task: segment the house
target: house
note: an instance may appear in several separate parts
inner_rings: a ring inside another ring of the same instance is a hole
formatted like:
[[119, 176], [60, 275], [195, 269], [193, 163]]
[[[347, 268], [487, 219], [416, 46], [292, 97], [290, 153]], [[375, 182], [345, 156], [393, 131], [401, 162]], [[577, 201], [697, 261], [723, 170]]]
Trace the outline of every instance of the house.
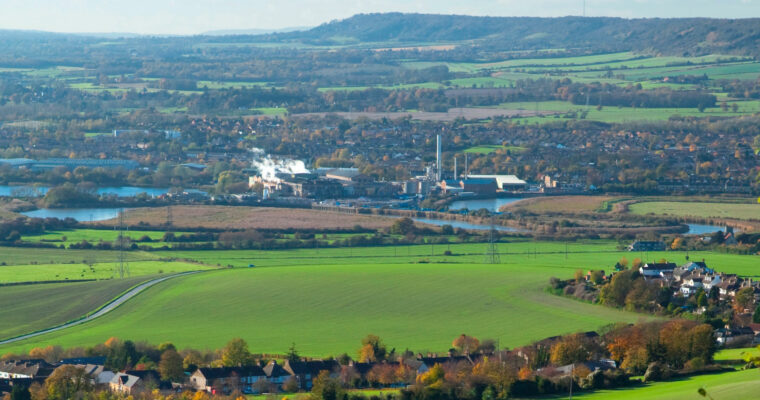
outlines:
[[716, 342], [721, 346], [728, 346], [733, 344], [748, 345], [752, 344], [755, 338], [755, 333], [751, 327], [740, 327], [738, 328], [722, 328], [715, 331]]
[[298, 379], [300, 387], [305, 390], [310, 390], [314, 379], [323, 371], [328, 371], [333, 378], [338, 378], [341, 368], [337, 361], [332, 360], [324, 361], [319, 360], [307, 361], [293, 361], [287, 360], [283, 366], [283, 369]]
[[269, 384], [276, 385], [279, 389], [286, 381], [293, 376], [281, 366], [274, 361], [270, 361], [267, 365], [263, 367], [263, 370], [267, 379], [271, 383]]
[[170, 382], [162, 382], [159, 373], [153, 370], [144, 370], [138, 371], [135, 370], [131, 371], [121, 372], [115, 373], [109, 384], [110, 391], [130, 395], [144, 391], [156, 389], [166, 390], [171, 388]]
[[247, 366], [243, 367], [198, 368], [190, 377], [190, 383], [195, 390], [208, 392], [214, 394], [228, 394], [237, 390], [247, 394], [252, 394], [257, 392], [254, 384], [261, 380], [267, 381], [267, 375], [261, 367], [257, 366]]
[[703, 278], [697, 278], [693, 277], [683, 282], [680, 288], [681, 293], [688, 297], [689, 296], [696, 293], [699, 289], [703, 289]]
[[457, 355], [449, 354], [449, 355], [442, 357], [436, 355], [424, 357], [419, 354], [417, 358], [418, 365], [409, 365], [416, 368], [417, 375], [424, 373], [437, 364], [441, 364], [441, 365], [449, 363], [455, 364], [461, 362], [466, 362], [472, 364], [482, 356], [480, 354], [462, 355]]
[[587, 361], [579, 363], [574, 364], [570, 364], [558, 367], [556, 369], [560, 374], [562, 376], [570, 375], [573, 371], [573, 370], [582, 366], [587, 368], [589, 371], [594, 372], [598, 370], [605, 371], [612, 370], [616, 369], [616, 361], [607, 359], [603, 359], [598, 361]]
[[94, 385], [109, 385], [115, 374], [114, 372], [105, 369], [103, 365], [93, 364], [83, 364], [65, 363], [61, 363], [61, 366], [66, 365], [70, 365], [84, 370], [86, 374], [90, 376]]
[[0, 361], [0, 379], [37, 378], [46, 378], [54, 371], [56, 367], [42, 360], [36, 359], [34, 360], [4, 361]]
[[628, 247], [628, 251], [665, 251], [666, 248], [664, 243], [659, 241], [635, 241]]
[[672, 273], [675, 269], [677, 267], [675, 263], [648, 263], [639, 268], [639, 273], [645, 277], [645, 278], [656, 279], [662, 278], [662, 274], [663, 272], [667, 273], [668, 272]]

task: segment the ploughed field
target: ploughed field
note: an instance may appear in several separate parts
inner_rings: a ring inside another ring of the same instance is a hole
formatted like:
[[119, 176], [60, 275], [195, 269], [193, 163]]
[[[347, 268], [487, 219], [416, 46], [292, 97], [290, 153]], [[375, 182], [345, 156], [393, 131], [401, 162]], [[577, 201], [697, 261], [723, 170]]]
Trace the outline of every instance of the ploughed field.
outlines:
[[[602, 268], [609, 270], [623, 255], [629, 259], [648, 256], [650, 261], [665, 258], [678, 263], [685, 263], [685, 254], [678, 252], [640, 254], [617, 251], [615, 242], [598, 241], [570, 243], [527, 242], [499, 243], [500, 264], [483, 264], [486, 244], [437, 245], [272, 251], [176, 251], [156, 252], [155, 256], [193, 259], [206, 264], [230, 265], [238, 268], [224, 269], [178, 278], [155, 285], [103, 317], [79, 326], [0, 347], [0, 353], [25, 350], [44, 345], [87, 346], [102, 342], [112, 336], [157, 343], [171, 341], [180, 347], [217, 348], [233, 337], [245, 338], [254, 352], [283, 353], [295, 342], [299, 352], [313, 357], [356, 351], [361, 338], [370, 333], [380, 335], [390, 347], [420, 351], [446, 351], [455, 337], [463, 333], [498, 340], [503, 347], [513, 347], [556, 334], [595, 329], [612, 322], [633, 322], [647, 317], [552, 295], [545, 291], [550, 276], [569, 278], [577, 269]], [[706, 259], [709, 265], [721, 271], [757, 276], [760, 268], [757, 257], [690, 251], [692, 259]]]
[[[228, 206], [176, 206], [171, 208], [175, 227], [200, 227], [234, 229], [350, 229], [360, 225], [365, 228], [377, 229], [390, 226], [395, 221], [391, 218], [380, 218], [376, 216], [341, 214], [331, 212], [308, 209]], [[128, 225], [133, 226], [145, 223], [152, 225], [161, 225], [165, 223], [167, 215], [166, 207], [146, 207], [126, 210], [125, 221]], [[94, 223], [113, 226], [114, 220]]]

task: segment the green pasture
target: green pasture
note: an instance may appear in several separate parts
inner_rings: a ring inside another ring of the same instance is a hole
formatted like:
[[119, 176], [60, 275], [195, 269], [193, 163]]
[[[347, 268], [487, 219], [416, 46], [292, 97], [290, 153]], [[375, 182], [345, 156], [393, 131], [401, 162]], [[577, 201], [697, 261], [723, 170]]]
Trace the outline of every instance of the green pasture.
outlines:
[[247, 88], [260, 87], [267, 86], [271, 84], [270, 82], [261, 82], [239, 81], [209, 81], [203, 80], [197, 82], [197, 88], [205, 88], [213, 90], [223, 89], [240, 88]]
[[115, 279], [106, 281], [27, 285], [0, 287], [0, 322], [0, 340], [58, 325], [80, 317], [107, 303], [112, 299], [128, 289], [150, 278], [149, 276], [142, 276], [125, 279]]
[[[730, 400], [746, 400], [757, 399], [760, 392], [760, 371], [756, 369], [740, 371], [695, 376], [664, 382], [646, 384], [640, 387], [624, 388], [613, 390], [603, 390], [592, 392], [573, 393], [573, 399], [594, 400], [637, 400], [641, 399], [654, 400], [695, 400], [699, 399]], [[702, 397], [697, 392], [700, 388], [704, 388], [710, 397]], [[560, 399], [565, 399], [569, 396], [552, 396], [543, 398]]]
[[261, 107], [257, 108], [252, 108], [251, 110], [259, 113], [263, 115], [277, 115], [282, 116], [287, 114], [287, 108], [281, 107]]
[[469, 148], [464, 151], [466, 153], [485, 154], [489, 154], [495, 151], [500, 150], [506, 150], [515, 153], [525, 151], [525, 147], [513, 146], [491, 145], [482, 145], [480, 146], [476, 146]]
[[[84, 263], [85, 261], [97, 263], [108, 262], [112, 262], [118, 258], [118, 251], [89, 250], [78, 250], [49, 248], [0, 247], [0, 271], [7, 265], [42, 264]], [[155, 254], [141, 251], [130, 251], [125, 253], [125, 260], [130, 262], [137, 261], [141, 261], [154, 260], [158, 258]]]
[[[118, 240], [119, 232], [115, 230], [83, 229], [72, 229], [66, 230], [47, 231], [43, 234], [29, 235], [23, 235], [22, 240], [30, 242], [36, 242], [49, 243], [59, 245], [63, 244], [67, 247], [73, 243], [78, 243], [85, 241], [95, 244], [101, 241], [112, 242]], [[170, 243], [161, 242], [165, 232], [159, 231], [142, 231], [137, 230], [124, 232], [124, 235], [133, 241], [137, 241], [147, 236], [153, 241], [161, 243], [143, 242], [139, 242], [138, 245], [149, 245], [153, 244], [166, 245]], [[179, 235], [184, 234], [184, 232], [175, 232], [174, 235]]]
[[358, 260], [352, 265], [304, 265], [285, 268], [251, 268], [231, 269], [174, 279], [154, 286], [102, 318], [82, 325], [0, 348], [0, 352], [24, 350], [53, 343], [67, 347], [100, 343], [112, 336], [154, 342], [171, 341], [180, 347], [217, 348], [233, 337], [244, 337], [253, 352], [284, 353], [294, 341], [301, 354], [316, 356], [354, 352], [359, 346], [361, 338], [370, 333], [380, 335], [391, 348], [420, 350], [445, 351], [453, 339], [464, 332], [478, 337], [499, 339], [501, 347], [512, 347], [555, 334], [594, 329], [612, 322], [635, 322], [644, 316], [567, 299], [549, 294], [544, 289], [550, 275], [571, 276], [575, 266], [525, 265], [517, 262], [499, 265], [463, 264], [363, 264]]
[[750, 220], [760, 220], [760, 204], [710, 203], [712, 202], [687, 202], [657, 201], [655, 202], [642, 202], [633, 204], [629, 206], [629, 210], [635, 214], [651, 214], [669, 215], [683, 217], [718, 218], [724, 218]]
[[[89, 279], [109, 279], [118, 277], [117, 269], [119, 265], [114, 257], [108, 262], [86, 263], [78, 262], [71, 264], [51, 264], [17, 265], [4, 266], [0, 267], [0, 283], [48, 281], [59, 281]], [[209, 267], [192, 263], [160, 261], [135, 261], [126, 263], [131, 277], [162, 274], [168, 274], [194, 270], [210, 269]]]
[[[253, 351], [283, 353], [293, 341], [303, 354], [318, 356], [354, 351], [360, 338], [369, 333], [379, 334], [392, 347], [420, 350], [445, 351], [454, 337], [464, 332], [483, 338], [498, 338], [502, 346], [513, 347], [544, 337], [581, 330], [591, 330], [612, 322], [634, 322], [647, 316], [589, 304], [548, 294], [545, 289], [550, 276], [569, 277], [578, 269], [610, 269], [619, 259], [654, 261], [664, 258], [680, 264], [687, 262], [684, 252], [638, 253], [617, 251], [617, 243], [609, 241], [586, 241], [574, 243], [519, 241], [499, 244], [500, 264], [483, 264], [487, 244], [466, 244], [326, 249], [298, 249], [282, 251], [156, 251], [158, 256], [192, 259], [205, 263], [240, 267], [180, 278], [156, 285], [107, 316], [87, 324], [4, 347], [0, 351], [16, 351], [53, 343], [69, 346], [92, 345], [112, 336], [154, 342], [171, 341], [182, 347], [217, 348], [232, 337], [241, 336], [249, 342]], [[716, 270], [748, 276], [760, 276], [758, 257], [704, 252], [689, 252], [690, 259], [703, 259]]]
[[743, 360], [747, 355], [755, 357], [760, 357], [760, 348], [756, 347], [751, 348], [746, 348], [726, 349], [720, 350], [715, 354], [714, 359], [717, 361]]
[[[706, 108], [704, 113], [695, 108], [642, 108], [607, 106], [603, 106], [601, 110], [597, 110], [596, 106], [575, 105], [569, 102], [559, 101], [524, 102], [514, 102], [502, 103], [497, 107], [515, 110], [524, 110], [544, 112], [549, 111], [557, 114], [539, 117], [513, 118], [523, 123], [549, 123], [568, 118], [568, 113], [576, 113], [574, 118], [577, 119], [584, 110], [588, 113], [584, 119], [611, 123], [638, 120], [668, 120], [671, 116], [694, 117], [725, 116], [737, 116], [760, 111], [760, 100], [727, 102], [729, 108], [726, 112], [719, 107]], [[730, 108], [735, 103], [740, 108], [734, 113]]]

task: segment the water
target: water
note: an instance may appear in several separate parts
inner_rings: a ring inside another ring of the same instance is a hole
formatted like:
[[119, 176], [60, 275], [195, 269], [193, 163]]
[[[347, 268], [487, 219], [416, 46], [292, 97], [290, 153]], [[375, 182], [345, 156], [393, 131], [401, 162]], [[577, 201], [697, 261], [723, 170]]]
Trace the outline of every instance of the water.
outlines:
[[[422, 218], [414, 218], [413, 220], [417, 222], [440, 226], [446, 225], [450, 225], [454, 228], [458, 228], [472, 230], [490, 230], [492, 226], [488, 225], [473, 224], [461, 221], [451, 220], [445, 220]], [[497, 225], [493, 227], [498, 231], [515, 232], [523, 232], [523, 230], [515, 228], [507, 227]]]
[[[156, 197], [167, 193], [171, 190], [168, 188], [135, 187], [131, 186], [123, 186], [121, 187], [102, 187], [97, 189], [96, 192], [98, 195], [111, 194], [120, 197], [132, 197], [144, 192], [151, 197]], [[0, 196], [5, 197], [40, 197], [45, 195], [50, 188], [46, 186], [33, 186], [29, 185], [19, 186], [0, 185]], [[187, 192], [201, 192], [196, 190], [188, 189]]]
[[726, 227], [722, 226], [707, 225], [695, 224], [687, 224], [689, 228], [687, 234], [696, 235], [711, 234], [717, 231], [724, 231]]
[[79, 209], [39, 209], [20, 213], [33, 218], [60, 218], [58, 219], [72, 218], [80, 222], [93, 221], [101, 221], [111, 219], [118, 217], [120, 209], [116, 208], [83, 208]]
[[494, 198], [490, 199], [483, 199], [461, 200], [454, 201], [449, 207], [450, 210], [457, 210], [466, 209], [473, 211], [485, 208], [491, 212], [498, 212], [502, 206], [508, 204], [521, 200], [521, 198]]

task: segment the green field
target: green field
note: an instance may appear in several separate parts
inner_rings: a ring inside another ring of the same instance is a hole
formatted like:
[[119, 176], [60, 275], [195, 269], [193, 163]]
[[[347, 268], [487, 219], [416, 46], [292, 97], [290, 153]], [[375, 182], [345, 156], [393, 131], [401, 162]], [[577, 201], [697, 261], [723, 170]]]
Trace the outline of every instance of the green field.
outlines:
[[80, 317], [94, 310], [133, 286], [150, 278], [146, 276], [123, 279], [119, 279], [104, 281], [54, 284], [43, 284], [0, 287], [0, 321], [0, 340], [58, 325]]
[[240, 336], [247, 340], [253, 352], [283, 353], [294, 341], [303, 354], [316, 356], [355, 351], [362, 337], [370, 333], [379, 334], [391, 347], [443, 351], [449, 348], [451, 340], [463, 332], [483, 338], [498, 338], [502, 346], [512, 347], [554, 334], [593, 329], [615, 321], [635, 322], [643, 316], [575, 301], [549, 294], [543, 290], [549, 275], [572, 275], [572, 267], [508, 265], [384, 264], [361, 265], [320, 265], [279, 268], [250, 268], [227, 270], [179, 278], [156, 285], [111, 313], [93, 322], [5, 347], [0, 351], [26, 349], [55, 342], [65, 347], [100, 343], [112, 336], [154, 342], [171, 341], [181, 347], [218, 348], [232, 337]]
[[464, 151], [465, 153], [488, 154], [498, 150], [506, 150], [515, 153], [525, 151], [525, 147], [513, 146], [489, 145], [480, 145], [482, 146], [477, 146], [469, 148]]
[[[119, 232], [111, 229], [107, 230], [103, 229], [71, 229], [69, 230], [47, 231], [43, 234], [31, 235], [24, 235], [21, 240], [32, 242], [39, 242], [50, 243], [58, 245], [62, 244], [67, 247], [73, 243], [79, 243], [83, 241], [87, 241], [94, 244], [101, 241], [109, 242], [113, 242], [117, 240]], [[136, 230], [126, 232], [124, 235], [133, 241], [137, 241], [146, 236], [150, 238], [153, 242], [140, 242], [139, 245], [155, 245], [162, 246], [170, 243], [160, 242], [166, 232], [159, 231], [142, 231]], [[173, 232], [177, 235], [185, 234], [183, 232]]]
[[[623, 256], [631, 260], [638, 256], [654, 260], [664, 257], [679, 263], [685, 262], [685, 253], [675, 252], [642, 254], [616, 251], [616, 242], [601, 241], [572, 243], [519, 241], [499, 244], [502, 264], [483, 265], [485, 244], [466, 244], [326, 249], [299, 249], [284, 251], [157, 251], [158, 256], [194, 259], [206, 263], [244, 267], [179, 278], [155, 286], [111, 313], [93, 322], [5, 347], [1, 351], [16, 351], [53, 343], [69, 346], [92, 345], [112, 336], [154, 342], [171, 341], [182, 347], [217, 348], [234, 336], [244, 337], [255, 352], [282, 353], [295, 341], [302, 354], [317, 356], [354, 351], [360, 338], [370, 333], [378, 334], [392, 347], [420, 350], [445, 351], [453, 338], [464, 332], [483, 338], [498, 338], [502, 346], [513, 347], [544, 337], [581, 330], [592, 330], [615, 321], [635, 322], [646, 316], [588, 304], [549, 294], [544, 289], [550, 276], [570, 277], [576, 269], [602, 268], [608, 269]], [[708, 265], [722, 271], [754, 276], [760, 274], [757, 257], [690, 251], [691, 258], [707, 259]]]
[[[67, 264], [45, 264], [0, 266], [0, 283], [48, 281], [59, 281], [89, 279], [110, 279], [116, 277], [118, 264], [112, 258], [111, 262], [100, 262], [89, 265], [81, 263]], [[128, 262], [129, 276], [135, 277], [160, 274], [168, 274], [186, 271], [207, 269], [211, 268], [206, 266], [192, 263], [160, 261], [140, 261]]]
[[[748, 400], [760, 398], [760, 370], [750, 370], [698, 376], [679, 379], [672, 381], [647, 384], [641, 387], [631, 388], [624, 388], [616, 390], [602, 390], [594, 392], [573, 393], [573, 398], [588, 400], [626, 400], [630, 399], [673, 400], [687, 400], [706, 399], [697, 393], [698, 388], [704, 388], [713, 400]], [[545, 398], [558, 399], [564, 399], [568, 396], [554, 396]]]
[[[0, 264], [0, 274], [5, 265], [48, 264], [78, 263], [91, 262], [97, 263], [117, 261], [118, 251], [88, 250], [69, 250], [44, 248], [0, 247], [0, 261], [4, 264]], [[125, 260], [130, 262], [139, 261], [154, 260], [158, 258], [155, 254], [141, 251], [131, 251], [125, 253]]]
[[688, 216], [706, 218], [723, 218], [749, 220], [760, 220], [760, 204], [744, 204], [722, 203], [696, 202], [679, 202], [659, 201], [657, 202], [646, 202], [636, 203], [629, 206], [629, 210], [635, 214], [653, 214], [670, 215], [684, 217]]
[[715, 356], [715, 360], [721, 361], [730, 360], [742, 360], [746, 355], [750, 355], [755, 357], [760, 356], [760, 350], [756, 347], [751, 348], [727, 349], [718, 351]]
[[[737, 112], [723, 111], [720, 107], [706, 108], [704, 112], [700, 112], [695, 108], [642, 108], [605, 106], [600, 110], [593, 106], [578, 105], [562, 101], [520, 102], [512, 102], [499, 104], [500, 108], [516, 110], [524, 110], [544, 112], [549, 111], [557, 114], [540, 117], [533, 117], [515, 118], [514, 120], [526, 123], [549, 123], [569, 118], [575, 119], [580, 118], [580, 113], [584, 111], [588, 113], [584, 119], [611, 123], [638, 120], [666, 120], [675, 115], [685, 117], [730, 116], [737, 116], [760, 111], [760, 100], [727, 102], [729, 107], [736, 102], [738, 108]], [[567, 115], [572, 112], [576, 115]]]

